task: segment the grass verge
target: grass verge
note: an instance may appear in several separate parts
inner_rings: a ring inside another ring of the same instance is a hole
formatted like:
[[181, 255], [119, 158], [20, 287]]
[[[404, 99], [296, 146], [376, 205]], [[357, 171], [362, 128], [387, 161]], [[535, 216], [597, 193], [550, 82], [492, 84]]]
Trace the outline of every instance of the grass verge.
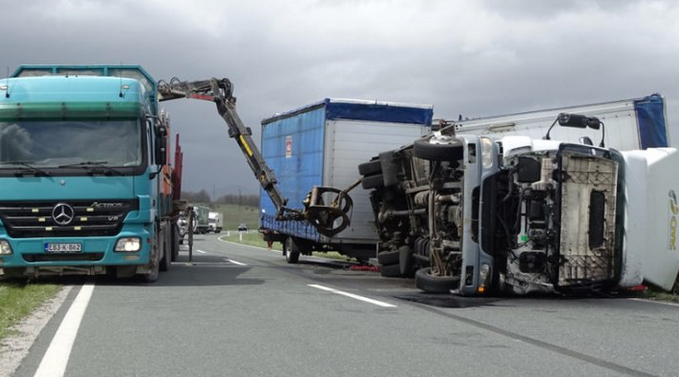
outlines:
[[252, 230], [256, 230], [258, 228], [259, 214], [259, 209], [255, 207], [244, 206], [232, 204], [208, 203], [192, 203], [195, 205], [205, 206], [211, 208], [211, 211], [221, 212], [224, 216], [223, 221], [223, 230], [234, 230], [238, 228], [239, 224], [244, 223]]
[[650, 288], [646, 288], [643, 293], [642, 296], [647, 299], [668, 302], [679, 303], [679, 295], [677, 295], [670, 293]]
[[47, 300], [55, 295], [62, 286], [51, 284], [29, 283], [17, 281], [0, 281], [0, 341], [12, 333], [11, 327], [30, 314]]
[[[262, 239], [262, 235], [256, 231], [251, 231], [242, 234], [242, 238], [237, 232], [230, 232], [230, 234], [222, 236], [221, 238], [228, 241], [253, 246], [265, 248], [267, 247], [266, 242]], [[313, 252], [312, 255], [318, 257], [345, 260], [350, 260], [351, 258], [344, 256], [337, 252], [332, 251], [330, 252]], [[282, 251], [282, 247], [281, 243], [275, 242], [272, 246], [272, 250]]]

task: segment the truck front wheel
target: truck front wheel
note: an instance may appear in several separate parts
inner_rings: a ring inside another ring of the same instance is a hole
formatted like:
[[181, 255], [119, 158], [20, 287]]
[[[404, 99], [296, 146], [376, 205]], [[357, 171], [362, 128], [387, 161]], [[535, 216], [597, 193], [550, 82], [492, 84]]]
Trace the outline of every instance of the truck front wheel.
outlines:
[[296, 241], [291, 237], [286, 237], [284, 248], [285, 248], [285, 255], [287, 263], [294, 264], [298, 263], [300, 255], [300, 250], [298, 245]]
[[450, 290], [458, 288], [460, 280], [460, 277], [440, 276], [435, 276], [431, 275], [431, 267], [427, 267], [417, 270], [415, 276], [415, 283], [417, 288], [428, 293], [449, 293]]
[[160, 262], [161, 261], [157, 260], [151, 262], [151, 269], [148, 273], [143, 275], [143, 278], [145, 282], [150, 283], [156, 282], [158, 280], [160, 271]]
[[177, 225], [173, 223], [172, 228], [171, 255], [171, 261], [174, 262], [177, 260], [179, 252], [179, 245], [181, 242], [181, 238], [179, 234], [179, 229]]
[[440, 138], [433, 137], [426, 139], [417, 139], [413, 144], [413, 154], [417, 157], [427, 160], [436, 161], [456, 161], [463, 158], [463, 146], [459, 140], [444, 136], [438, 137]]

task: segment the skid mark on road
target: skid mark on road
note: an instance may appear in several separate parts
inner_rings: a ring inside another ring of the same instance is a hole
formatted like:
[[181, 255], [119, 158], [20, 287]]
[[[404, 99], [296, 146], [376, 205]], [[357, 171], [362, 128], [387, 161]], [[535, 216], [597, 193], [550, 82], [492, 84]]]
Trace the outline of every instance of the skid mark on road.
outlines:
[[604, 368], [611, 370], [622, 375], [641, 377], [653, 377], [654, 375], [640, 371], [575, 351], [553, 344], [526, 336], [516, 333], [491, 325], [440, 310], [423, 304], [413, 303], [412, 305], [416, 306], [426, 311], [465, 323], [472, 326], [479, 328], [523, 342], [544, 349]]

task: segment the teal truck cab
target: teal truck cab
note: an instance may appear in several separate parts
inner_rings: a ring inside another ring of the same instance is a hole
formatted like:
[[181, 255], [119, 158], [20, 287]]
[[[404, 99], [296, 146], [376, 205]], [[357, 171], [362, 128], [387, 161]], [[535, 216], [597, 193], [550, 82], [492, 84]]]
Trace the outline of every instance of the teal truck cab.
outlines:
[[174, 203], [180, 197], [173, 191], [180, 179], [169, 163], [169, 120], [158, 108], [158, 94], [156, 81], [140, 66], [118, 65], [70, 66], [60, 65], [38, 66], [20, 66], [9, 78], [0, 79], [0, 273], [7, 276], [32, 276], [72, 274], [109, 274], [119, 277], [141, 275], [148, 281], [155, 281], [160, 271], [168, 269], [178, 252], [177, 208]]

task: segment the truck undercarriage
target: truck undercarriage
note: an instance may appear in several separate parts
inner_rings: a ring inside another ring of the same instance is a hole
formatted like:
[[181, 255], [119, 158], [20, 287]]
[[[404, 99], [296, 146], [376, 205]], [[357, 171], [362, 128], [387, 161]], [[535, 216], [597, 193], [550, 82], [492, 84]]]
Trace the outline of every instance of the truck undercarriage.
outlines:
[[511, 146], [503, 146], [502, 141], [476, 137], [453, 137], [441, 135], [418, 140], [412, 145], [381, 154], [358, 169], [364, 174], [363, 187], [372, 190], [371, 198], [380, 240], [379, 260], [383, 276], [415, 276], [417, 287], [428, 292], [457, 292], [461, 294], [482, 294], [490, 291], [523, 294], [534, 292], [564, 292], [613, 288], [619, 272], [620, 242], [618, 228], [622, 220], [616, 209], [618, 205], [618, 163], [607, 150], [582, 145], [553, 143], [546, 149]]
[[[620, 251], [620, 245], [616, 245], [616, 233], [617, 181], [618, 163], [605, 156], [588, 154], [592, 151], [605, 152], [587, 147], [578, 147], [573, 150], [562, 149], [557, 152], [526, 154], [508, 158], [507, 163], [511, 181], [509, 188], [510, 207], [516, 208], [516, 214], [500, 221], [502, 232], [509, 232], [508, 245], [502, 258], [505, 263], [504, 284], [514, 293], [521, 294], [537, 291], [549, 292], [556, 291], [609, 289], [614, 286], [617, 265], [616, 256]], [[505, 230], [506, 223], [513, 224]]]

